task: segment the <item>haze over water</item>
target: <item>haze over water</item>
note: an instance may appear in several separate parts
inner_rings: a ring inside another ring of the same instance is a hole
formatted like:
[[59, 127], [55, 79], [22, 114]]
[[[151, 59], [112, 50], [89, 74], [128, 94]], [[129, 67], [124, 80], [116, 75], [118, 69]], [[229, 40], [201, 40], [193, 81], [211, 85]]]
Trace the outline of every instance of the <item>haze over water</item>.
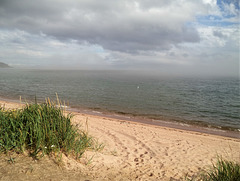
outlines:
[[210, 125], [214, 127], [223, 128], [240, 129], [240, 121], [239, 78], [192, 78], [166, 77], [158, 75], [150, 75], [146, 73], [126, 71], [98, 71], [68, 70], [40, 70], [0, 69], [0, 97], [9, 99], [18, 100], [20, 96], [29, 101], [34, 101], [36, 95], [38, 101], [43, 101], [48, 97], [55, 99], [55, 93], [57, 92], [61, 100], [69, 103], [70, 106], [75, 108], [88, 109], [103, 112], [109, 112], [131, 116], [140, 116], [157, 120], [167, 120], [178, 121], [203, 125]]

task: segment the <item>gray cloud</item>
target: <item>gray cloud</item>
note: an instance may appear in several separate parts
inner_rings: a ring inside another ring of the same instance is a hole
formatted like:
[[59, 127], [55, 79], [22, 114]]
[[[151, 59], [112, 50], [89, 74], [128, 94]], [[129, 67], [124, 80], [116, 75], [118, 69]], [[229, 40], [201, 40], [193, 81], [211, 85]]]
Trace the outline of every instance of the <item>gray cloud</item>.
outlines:
[[2, 0], [0, 3], [0, 27], [10, 29], [18, 29], [33, 33], [37, 33], [41, 32], [62, 40], [74, 39], [80, 42], [87, 42], [91, 44], [97, 44], [106, 49], [123, 52], [134, 53], [139, 51], [158, 50], [156, 51], [169, 49], [173, 46], [185, 42], [199, 42], [200, 40], [198, 33], [195, 28], [186, 24], [194, 18], [195, 9], [199, 8], [199, 4], [194, 4], [189, 1], [182, 3], [167, 0], [161, 1], [154, 0], [150, 1], [129, 1], [125, 0], [119, 1], [101, 1], [85, 0], [79, 1], [71, 0], [51, 1], [43, 0], [39, 1], [23, 0], [22, 1], [16, 0]]
[[218, 31], [213, 31], [213, 35], [220, 38], [224, 38], [225, 37], [222, 32]]

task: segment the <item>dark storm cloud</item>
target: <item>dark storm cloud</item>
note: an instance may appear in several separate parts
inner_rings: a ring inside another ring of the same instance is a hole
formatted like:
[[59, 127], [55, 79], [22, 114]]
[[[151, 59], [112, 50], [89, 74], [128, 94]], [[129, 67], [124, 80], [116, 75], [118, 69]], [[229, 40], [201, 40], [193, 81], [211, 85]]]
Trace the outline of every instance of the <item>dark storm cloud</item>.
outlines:
[[106, 49], [123, 52], [134, 53], [139, 51], [158, 50], [164, 50], [169, 49], [174, 45], [184, 42], [199, 42], [199, 36], [196, 30], [188, 25], [187, 22], [192, 20], [194, 16], [194, 9], [197, 5], [191, 4], [191, 1], [177, 4], [173, 1], [164, 0], [164, 1], [153, 0], [149, 1], [117, 1], [107, 0], [103, 1], [83, 0], [79, 1], [71, 0], [49, 1], [43, 0], [39, 1], [23, 0], [0, 0], [0, 27], [8, 29], [18, 29], [37, 34], [41, 32], [47, 35], [55, 37], [61, 40], [75, 39], [80, 42], [86, 42], [92, 44], [97, 44]]

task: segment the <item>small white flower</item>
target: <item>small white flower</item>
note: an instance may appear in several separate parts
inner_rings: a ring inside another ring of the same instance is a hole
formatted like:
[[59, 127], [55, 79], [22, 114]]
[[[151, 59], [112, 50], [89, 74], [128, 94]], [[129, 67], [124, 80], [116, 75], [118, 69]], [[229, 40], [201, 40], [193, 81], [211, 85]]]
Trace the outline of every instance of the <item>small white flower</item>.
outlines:
[[44, 148], [47, 149], [47, 147]]
[[51, 145], [51, 148], [55, 147], [55, 145]]

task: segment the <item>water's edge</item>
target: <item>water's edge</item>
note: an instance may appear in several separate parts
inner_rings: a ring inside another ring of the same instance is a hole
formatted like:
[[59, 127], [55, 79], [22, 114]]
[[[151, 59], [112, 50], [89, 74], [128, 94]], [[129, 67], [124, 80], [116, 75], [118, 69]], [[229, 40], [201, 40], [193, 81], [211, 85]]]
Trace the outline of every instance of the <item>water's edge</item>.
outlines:
[[146, 124], [151, 125], [164, 127], [182, 130], [189, 131], [191, 131], [199, 133], [203, 133], [227, 137], [240, 139], [240, 131], [236, 130], [226, 130], [218, 128], [215, 128], [210, 125], [206, 126], [202, 125], [191, 124], [180, 122], [173, 121], [169, 120], [156, 120], [138, 116], [131, 116], [131, 117], [119, 114], [113, 114], [105, 112], [100, 112], [92, 110], [69, 108], [68, 110], [71, 112], [81, 113], [83, 114], [97, 116], [103, 117], [116, 119], [126, 121], [130, 121], [138, 123]]
[[[74, 115], [74, 113], [77, 113], [89, 115], [102, 117], [115, 119], [123, 121], [129, 121], [144, 124], [164, 127], [176, 129], [180, 130], [191, 131], [198, 133], [202, 133], [220, 136], [240, 139], [240, 130], [234, 130], [224, 129], [210, 125], [205, 125], [201, 124], [201, 125], [190, 122], [186, 123], [185, 121], [179, 121], [168, 119], [157, 120], [141, 116], [130, 115], [123, 113], [117, 113], [106, 111], [95, 110], [93, 109], [76, 107], [66, 106], [66, 110]], [[0, 97], [0, 101], [5, 101], [11, 103], [20, 103], [20, 100], [16, 100]], [[28, 103], [32, 103], [30, 100]]]

